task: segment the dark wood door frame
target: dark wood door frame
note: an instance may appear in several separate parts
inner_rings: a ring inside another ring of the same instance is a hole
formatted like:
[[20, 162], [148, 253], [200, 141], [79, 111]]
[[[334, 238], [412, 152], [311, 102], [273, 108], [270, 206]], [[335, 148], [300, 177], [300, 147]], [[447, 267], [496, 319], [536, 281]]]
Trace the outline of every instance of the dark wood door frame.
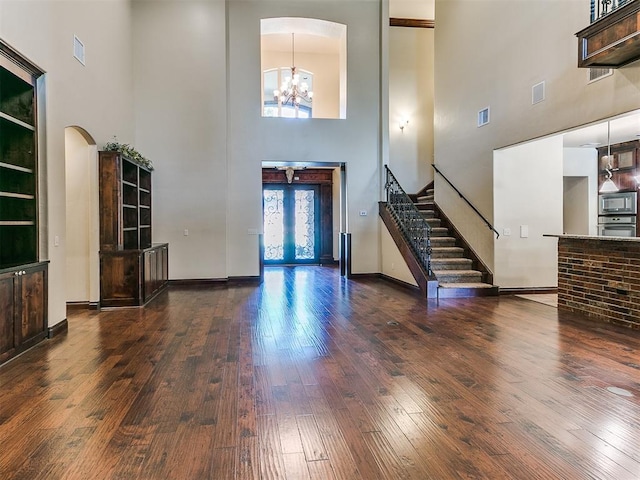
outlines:
[[[319, 264], [331, 264], [335, 263], [333, 255], [333, 169], [316, 169], [308, 168], [306, 169], [296, 170], [292, 184], [297, 184], [318, 185], [320, 193], [320, 204], [319, 208], [320, 216], [320, 241]], [[263, 185], [274, 184], [288, 184], [287, 178], [284, 170], [276, 168], [263, 168], [262, 173], [262, 179]]]

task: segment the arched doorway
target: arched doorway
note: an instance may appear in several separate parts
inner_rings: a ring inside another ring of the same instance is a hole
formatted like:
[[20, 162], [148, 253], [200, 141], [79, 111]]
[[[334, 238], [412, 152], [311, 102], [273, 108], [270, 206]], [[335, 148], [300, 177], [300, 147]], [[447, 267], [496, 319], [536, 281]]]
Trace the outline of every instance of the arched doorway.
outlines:
[[96, 143], [89, 133], [81, 127], [71, 126], [65, 129], [66, 231], [65, 236], [66, 258], [66, 280], [67, 304], [76, 304], [97, 305], [99, 301], [99, 256], [98, 187], [97, 162], [97, 148]]

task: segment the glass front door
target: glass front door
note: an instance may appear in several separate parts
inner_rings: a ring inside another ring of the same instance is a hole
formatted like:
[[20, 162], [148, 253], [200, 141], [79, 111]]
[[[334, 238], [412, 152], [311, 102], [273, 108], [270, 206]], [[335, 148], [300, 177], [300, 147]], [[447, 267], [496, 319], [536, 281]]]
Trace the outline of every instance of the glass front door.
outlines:
[[271, 185], [263, 187], [264, 264], [288, 264], [319, 263], [319, 202], [318, 187], [314, 185]]

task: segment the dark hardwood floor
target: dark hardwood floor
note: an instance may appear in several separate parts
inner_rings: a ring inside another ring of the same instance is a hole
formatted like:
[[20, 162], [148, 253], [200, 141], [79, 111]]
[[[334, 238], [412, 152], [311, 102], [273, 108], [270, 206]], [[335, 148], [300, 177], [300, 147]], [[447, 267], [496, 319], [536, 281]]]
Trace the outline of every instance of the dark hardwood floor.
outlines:
[[[68, 334], [44, 342], [0, 368], [0, 479], [367, 479], [640, 479], [640, 333], [587, 321], [542, 304], [516, 297], [453, 299], [427, 304], [400, 287], [374, 279], [345, 280], [331, 267], [266, 268], [264, 285], [171, 288], [144, 309], [70, 312]], [[607, 387], [617, 387], [633, 396], [614, 394]]]

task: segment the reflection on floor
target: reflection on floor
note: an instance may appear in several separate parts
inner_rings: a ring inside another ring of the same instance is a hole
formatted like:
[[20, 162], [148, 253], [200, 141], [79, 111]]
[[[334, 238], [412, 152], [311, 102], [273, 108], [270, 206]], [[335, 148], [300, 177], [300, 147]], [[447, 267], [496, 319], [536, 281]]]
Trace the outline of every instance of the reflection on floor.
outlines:
[[517, 297], [526, 299], [530, 300], [557, 308], [557, 294], [524, 294], [522, 295], [517, 295]]

